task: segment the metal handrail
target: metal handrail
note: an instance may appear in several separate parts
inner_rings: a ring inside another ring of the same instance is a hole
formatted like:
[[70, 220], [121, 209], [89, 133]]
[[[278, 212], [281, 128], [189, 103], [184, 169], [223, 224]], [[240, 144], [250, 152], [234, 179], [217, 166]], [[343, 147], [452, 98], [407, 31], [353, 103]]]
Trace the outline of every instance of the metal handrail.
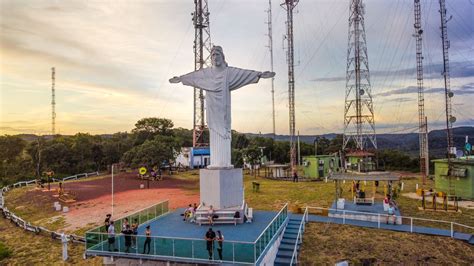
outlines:
[[[327, 210], [332, 211], [350, 213], [354, 213], [378, 216], [376, 215], [385, 216], [383, 217], [389, 216], [388, 214], [384, 214], [367, 212], [354, 211], [337, 209], [318, 207], [307, 206], [306, 208], [311, 209]], [[399, 215], [396, 216], [398, 217], [410, 219], [428, 221], [437, 222], [450, 224], [452, 223], [463, 226], [468, 227], [472, 229], [474, 229], [474, 227], [471, 227], [466, 225], [448, 221], [442, 220], [437, 220], [424, 218], [418, 217], [411, 217]]]
[[285, 209], [287, 209], [288, 203], [286, 203], [279, 212], [266, 227], [262, 232], [257, 238], [254, 242], [255, 243], [259, 242], [258, 241], [263, 235], [266, 231], [280, 215], [283, 211]]
[[292, 256], [291, 260], [290, 265], [293, 265], [294, 260], [296, 264], [298, 263], [297, 248], [301, 237], [302, 240], [302, 229], [304, 232], [304, 225], [307, 219], [308, 212], [308, 208], [306, 207], [301, 221], [300, 224], [298, 231], [297, 239], [296, 240], [295, 245]]
[[[443, 220], [437, 220], [418, 217], [411, 217], [399, 215], [396, 215], [397, 219], [399, 217], [403, 219], [409, 219], [410, 221], [410, 232], [413, 232], [413, 221], [415, 220], [440, 223], [447, 224], [451, 225], [450, 226], [450, 234], [452, 238], [454, 235], [454, 225], [456, 225], [464, 227], [469, 229], [474, 230], [474, 227], [454, 222], [447, 221]], [[366, 212], [355, 211], [347, 210], [334, 209], [330, 208], [318, 207], [314, 207], [308, 206], [305, 208], [310, 209], [326, 210], [331, 211], [342, 212], [343, 216], [343, 223], [345, 223], [346, 216], [345, 218], [346, 213], [352, 213], [368, 215], [377, 216], [378, 218], [378, 228], [380, 228], [380, 217], [388, 217], [392, 215], [385, 214]]]
[[[206, 241], [205, 239], [197, 238], [192, 238], [178, 237], [158, 236], [149, 236], [151, 238], [167, 239], [174, 240], [172, 239], [182, 240], [201, 241]], [[248, 244], [255, 244], [254, 242], [244, 241], [237, 241], [227, 240], [224, 242], [229, 243]], [[85, 233], [88, 234], [108, 235], [108, 233], [98, 232], [89, 232], [89, 231]], [[133, 235], [133, 237], [149, 237], [145, 235], [144, 235]], [[126, 234], [121, 233], [117, 233], [116, 236], [123, 236]]]

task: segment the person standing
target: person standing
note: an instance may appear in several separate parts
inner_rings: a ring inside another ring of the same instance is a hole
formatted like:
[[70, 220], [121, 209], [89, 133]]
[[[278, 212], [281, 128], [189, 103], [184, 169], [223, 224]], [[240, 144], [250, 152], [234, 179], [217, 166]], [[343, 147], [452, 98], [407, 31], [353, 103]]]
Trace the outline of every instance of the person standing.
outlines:
[[219, 260], [223, 261], [221, 260], [223, 260], [222, 255], [223, 247], [224, 237], [220, 230], [217, 231], [217, 235], [216, 239], [218, 243], [217, 252], [218, 250]]
[[106, 217], [105, 221], [104, 222], [105, 232], [108, 232], [108, 229], [110, 225], [111, 218], [111, 214], [107, 214]]
[[114, 221], [112, 221], [111, 220], [110, 225], [108, 228], [108, 237], [109, 251], [118, 251], [115, 247], [115, 232]]
[[127, 224], [125, 230], [121, 230], [123, 231], [120, 233], [124, 234], [125, 244], [125, 251], [126, 253], [130, 251], [130, 249], [132, 241], [132, 235], [133, 231], [130, 229], [130, 225]]
[[132, 248], [137, 248], [137, 243], [138, 227], [138, 220], [135, 218], [131, 226], [132, 234], [133, 234], [132, 239]]
[[128, 218], [125, 218], [122, 224], [122, 230], [126, 230], [127, 226], [129, 226], [129, 222]]
[[216, 237], [216, 235], [212, 228], [209, 228], [209, 229], [205, 236], [207, 250], [209, 254], [209, 260], [212, 260], [213, 258], [213, 251], [214, 241]]
[[293, 182], [298, 182], [298, 176], [297, 171], [295, 171], [293, 177]]
[[[143, 254], [150, 254], [150, 252], [151, 234], [150, 225], [147, 225], [146, 228], [145, 232], [146, 238], [144, 245], [144, 249]], [[146, 248], [148, 247], [148, 252], [146, 252]]]

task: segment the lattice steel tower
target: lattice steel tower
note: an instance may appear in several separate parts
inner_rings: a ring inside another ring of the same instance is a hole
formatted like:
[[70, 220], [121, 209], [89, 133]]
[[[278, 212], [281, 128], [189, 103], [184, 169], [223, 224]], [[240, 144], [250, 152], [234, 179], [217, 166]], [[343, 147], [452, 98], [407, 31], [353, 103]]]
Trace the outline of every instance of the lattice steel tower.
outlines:
[[[195, 10], [192, 14], [195, 31], [194, 47], [195, 61], [195, 70], [198, 70], [204, 67], [209, 67], [211, 64], [210, 60], [211, 44], [209, 23], [208, 0], [194, 0], [195, 6]], [[205, 121], [204, 93], [202, 89], [194, 88], [194, 107], [193, 130], [193, 147], [209, 146], [207, 142], [204, 138], [204, 133], [207, 129]]]
[[361, 0], [351, 0], [350, 7], [350, 11], [348, 37], [347, 64], [346, 71], [346, 83], [344, 121], [343, 150], [351, 139], [355, 142], [357, 150], [367, 150], [369, 141], [374, 148], [377, 148], [375, 129], [374, 114], [371, 91], [368, 59], [364, 19], [364, 6]]
[[443, 52], [443, 72], [445, 92], [445, 109], [446, 115], [447, 149], [448, 168], [448, 172], [449, 188], [448, 195], [454, 196], [455, 194], [454, 182], [452, 181], [453, 167], [451, 156], [455, 155], [455, 148], [453, 140], [452, 131], [452, 125], [456, 120], [452, 113], [451, 99], [454, 95], [450, 87], [449, 59], [448, 51], [450, 44], [447, 34], [447, 23], [449, 19], [446, 18], [446, 13], [445, 0], [439, 0], [440, 5], [441, 29], [442, 34]]
[[[274, 67], [273, 64], [273, 47], [272, 26], [272, 17], [271, 0], [269, 0], [269, 8], [267, 11], [268, 15], [268, 19], [267, 23], [268, 25], [268, 35], [269, 41], [268, 46], [270, 54], [271, 71], [273, 72]], [[271, 80], [271, 85], [272, 105], [272, 112], [273, 138], [275, 138], [276, 131], [275, 120], [275, 112], [274, 91], [274, 77], [272, 77]]]
[[51, 86], [52, 94], [52, 99], [51, 103], [52, 109], [52, 136], [54, 139], [55, 133], [56, 135], [55, 130], [56, 125], [55, 118], [56, 120], [55, 104], [56, 106], [55, 97], [55, 68], [53, 67], [51, 68], [52, 72], [52, 77], [51, 75], [52, 81], [52, 88]]
[[289, 118], [290, 140], [290, 156], [291, 170], [293, 174], [296, 170], [296, 154], [295, 131], [295, 94], [294, 65], [294, 53], [293, 30], [293, 10], [296, 6], [300, 0], [284, 0], [286, 1], [280, 5], [287, 11], [287, 19], [286, 23], [287, 29], [287, 33], [286, 37], [287, 41], [287, 53], [288, 75], [288, 82], [289, 104]]
[[414, 0], [414, 11], [415, 21], [414, 26], [415, 32], [413, 35], [416, 40], [416, 62], [417, 76], [418, 98], [419, 129], [419, 146], [420, 172], [422, 176], [422, 183], [425, 184], [426, 182], [426, 178], [429, 174], [429, 164], [428, 141], [428, 136], [427, 117], [425, 116], [424, 103], [423, 71], [422, 39], [423, 30], [421, 26], [421, 5], [420, 0]]

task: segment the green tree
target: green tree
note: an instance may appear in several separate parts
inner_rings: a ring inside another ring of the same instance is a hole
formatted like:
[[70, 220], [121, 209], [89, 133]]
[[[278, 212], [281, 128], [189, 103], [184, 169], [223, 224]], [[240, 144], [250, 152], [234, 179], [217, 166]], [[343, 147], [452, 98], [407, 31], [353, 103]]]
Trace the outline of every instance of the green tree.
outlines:
[[243, 157], [246, 163], [250, 164], [250, 166], [253, 173], [256, 168], [256, 166], [260, 164], [262, 155], [261, 149], [258, 146], [252, 145], [244, 149], [243, 150]]
[[5, 178], [8, 176], [10, 171], [14, 171], [15, 167], [19, 161], [22, 152], [26, 145], [26, 142], [20, 138], [15, 136], [4, 135], [6, 136], [0, 136], [0, 160], [1, 172]]
[[123, 155], [122, 160], [125, 163], [133, 167], [138, 167], [142, 165], [149, 167], [160, 166], [165, 163], [169, 163], [175, 160], [179, 146], [178, 142], [173, 137], [169, 136], [156, 136], [155, 139], [146, 141], [142, 144], [134, 147]]
[[139, 145], [143, 143], [147, 140], [152, 140], [155, 136], [159, 135], [166, 136], [173, 136], [173, 131], [172, 129], [174, 125], [172, 121], [168, 119], [164, 118], [158, 118], [152, 117], [150, 118], [145, 118], [141, 119], [135, 124], [135, 128], [131, 131], [135, 134], [135, 145]]

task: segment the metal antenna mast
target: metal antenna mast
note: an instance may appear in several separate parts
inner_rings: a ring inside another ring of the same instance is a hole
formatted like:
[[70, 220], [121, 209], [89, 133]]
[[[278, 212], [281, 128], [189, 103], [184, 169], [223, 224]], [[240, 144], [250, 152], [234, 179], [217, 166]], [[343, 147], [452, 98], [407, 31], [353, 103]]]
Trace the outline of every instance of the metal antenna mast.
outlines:
[[55, 133], [55, 128], [56, 124], [55, 120], [56, 118], [55, 105], [56, 104], [55, 99], [55, 68], [53, 67], [51, 68], [52, 72], [52, 88], [51, 86], [52, 92], [52, 99], [51, 103], [52, 107], [52, 136], [54, 139]]
[[286, 1], [280, 5], [287, 11], [287, 19], [286, 23], [287, 27], [287, 33], [286, 37], [287, 41], [287, 53], [288, 75], [288, 81], [289, 103], [289, 117], [290, 139], [290, 156], [291, 170], [293, 174], [296, 170], [296, 156], [295, 133], [295, 97], [294, 62], [294, 53], [293, 30], [293, 10], [296, 6], [300, 0], [284, 0]]
[[347, 58], [346, 77], [345, 107], [344, 112], [344, 124], [343, 149], [345, 149], [350, 139], [354, 140], [358, 150], [363, 150], [367, 149], [369, 139], [373, 147], [377, 148], [375, 129], [374, 114], [371, 92], [370, 80], [364, 18], [364, 6], [361, 0], [351, 0], [350, 9]]
[[[195, 6], [195, 12], [192, 13], [195, 32], [194, 46], [195, 62], [195, 70], [199, 70], [205, 66], [210, 67], [210, 60], [211, 44], [209, 23], [208, 0], [194, 0]], [[193, 147], [197, 147], [208, 146], [208, 143], [204, 139], [204, 133], [206, 129], [205, 121], [204, 102], [204, 93], [202, 89], [194, 88], [194, 107], [193, 130]]]
[[448, 168], [448, 172], [449, 188], [448, 195], [453, 196], [455, 195], [454, 182], [452, 182], [453, 167], [452, 162], [451, 156], [456, 154], [453, 140], [452, 131], [452, 124], [457, 120], [452, 114], [451, 99], [454, 95], [450, 88], [449, 58], [448, 54], [448, 50], [450, 45], [447, 34], [447, 22], [452, 18], [446, 19], [446, 13], [445, 0], [439, 0], [440, 6], [441, 23], [441, 27], [443, 47], [443, 70], [445, 93], [445, 107], [446, 115], [447, 149]]
[[[268, 16], [268, 22], [267, 20], [268, 28], [268, 32], [269, 42], [268, 46], [270, 54], [271, 71], [273, 72], [274, 69], [273, 64], [273, 48], [272, 27], [272, 17], [271, 0], [269, 0], [269, 9], [267, 10]], [[275, 112], [274, 91], [274, 77], [272, 77], [271, 80], [271, 84], [272, 104], [272, 111], [273, 139], [275, 139], [276, 130], [275, 127]]]
[[416, 59], [417, 75], [418, 97], [419, 128], [419, 145], [420, 167], [420, 172], [422, 176], [422, 183], [425, 184], [426, 182], [426, 178], [429, 174], [429, 164], [428, 141], [428, 134], [427, 117], [425, 116], [424, 103], [423, 71], [422, 39], [423, 30], [421, 26], [421, 5], [420, 0], [414, 0], [414, 7], [415, 25], [414, 23], [415, 32], [413, 35], [416, 39]]

